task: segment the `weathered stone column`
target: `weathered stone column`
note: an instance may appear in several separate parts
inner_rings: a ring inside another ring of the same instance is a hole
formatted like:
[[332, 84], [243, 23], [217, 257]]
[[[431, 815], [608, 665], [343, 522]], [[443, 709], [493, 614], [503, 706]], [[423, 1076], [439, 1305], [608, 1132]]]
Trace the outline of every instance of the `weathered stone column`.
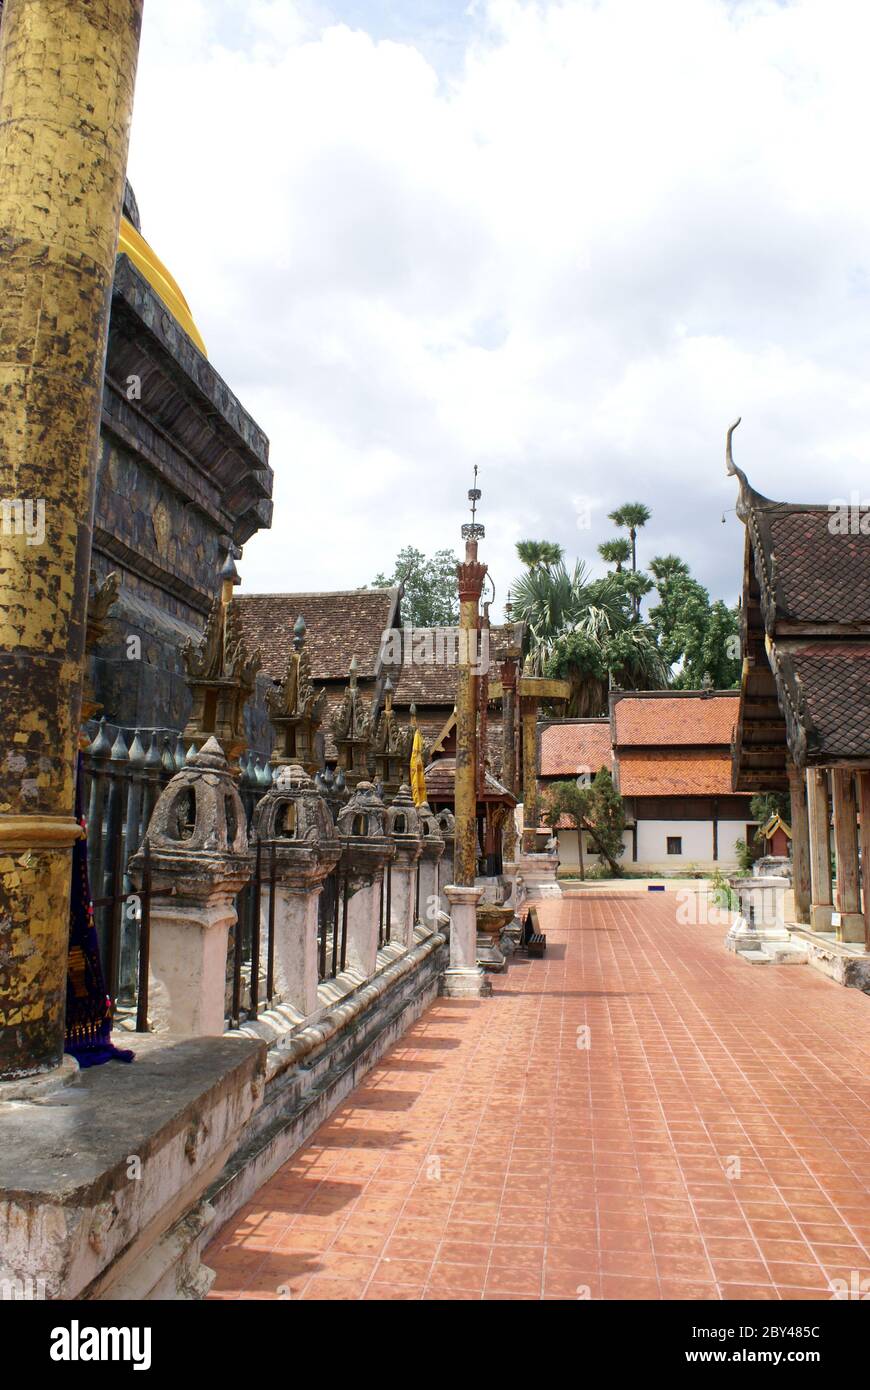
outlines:
[[436, 819], [444, 845], [443, 855], [439, 868], [439, 894], [441, 911], [449, 917], [450, 907], [446, 894], [445, 887], [453, 881], [454, 842], [455, 834], [455, 819], [449, 808], [445, 807], [437, 813]]
[[395, 849], [385, 830], [386, 809], [371, 782], [359, 782], [350, 799], [339, 813], [338, 826], [343, 848], [341, 864], [342, 872], [346, 876], [348, 897], [347, 940], [347, 964], [367, 979], [376, 971], [381, 927], [381, 907], [384, 875], [395, 854]]
[[[235, 897], [252, 874], [252, 857], [248, 849], [244, 809], [220, 745], [212, 737], [168, 783], [157, 802], [145, 838], [150, 854], [151, 888], [149, 982], [149, 1020], [152, 1031], [194, 1036], [223, 1034], [225, 1021], [225, 991], [228, 933], [236, 918]], [[145, 861], [145, 844], [130, 862], [130, 873], [137, 891], [142, 889]]]
[[450, 884], [444, 890], [450, 909], [450, 962], [442, 977], [441, 992], [447, 997], [480, 997], [490, 995], [492, 991], [491, 982], [477, 962], [477, 906], [481, 899], [483, 890], [479, 887]]
[[71, 846], [81, 833], [73, 817], [75, 763], [81, 695], [98, 437], [108, 320], [125, 175], [142, 7], [140, 0], [7, 0], [0, 33], [0, 209], [4, 282], [0, 305], [0, 447], [3, 469], [0, 527], [0, 913], [0, 1080], [35, 1075], [60, 1066], [63, 1053]]
[[790, 761], [788, 771], [791, 811], [792, 849], [792, 877], [796, 920], [803, 924], [809, 924], [812, 896], [811, 885], [809, 826], [807, 802], [807, 785], [805, 775]]
[[539, 819], [537, 781], [537, 739], [536, 735], [538, 704], [536, 699], [522, 698], [521, 703], [521, 720], [523, 755], [523, 828], [522, 847], [525, 854], [534, 853], [537, 847], [536, 833]]
[[438, 915], [440, 911], [440, 864], [445, 848], [445, 842], [440, 832], [437, 818], [433, 814], [428, 804], [424, 802], [418, 809], [419, 820], [423, 837], [422, 850], [418, 868], [419, 876], [419, 920], [433, 931], [439, 928]]
[[466, 539], [465, 561], [458, 566], [458, 586], [460, 606], [460, 645], [457, 682], [456, 717], [456, 748], [454, 794], [455, 831], [453, 877], [458, 884], [468, 886], [474, 883], [477, 866], [477, 731], [476, 680], [473, 667], [476, 654], [479, 602], [487, 566], [477, 559], [477, 535], [484, 528], [475, 526], [474, 533]]
[[861, 911], [858, 860], [858, 815], [854, 776], [849, 770], [833, 769], [832, 776], [834, 831], [837, 877], [836, 886], [836, 909], [841, 919], [836, 928], [838, 940], [848, 942], [864, 942], [864, 921]]
[[[335, 868], [341, 853], [341, 845], [328, 806], [301, 765], [282, 765], [273, 784], [256, 806], [252, 820], [251, 835], [273, 854], [275, 863], [274, 958], [274, 983], [276, 996], [306, 1016], [314, 1012], [318, 1005], [318, 902], [326, 876]], [[270, 888], [267, 882], [260, 890], [261, 942], [266, 942], [270, 913]]]
[[860, 837], [864, 928], [865, 949], [870, 951], [870, 772], [863, 771], [858, 774], [861, 812]]
[[423, 840], [419, 815], [408, 785], [403, 784], [386, 810], [386, 832], [395, 847], [395, 857], [391, 867], [392, 885], [390, 901], [391, 911], [391, 940], [409, 950], [414, 944], [414, 929], [416, 918], [417, 865], [423, 850]]
[[827, 774], [824, 769], [813, 768], [806, 771], [812, 895], [811, 912], [811, 926], [814, 931], [831, 932], [831, 914], [833, 910], [830, 853], [830, 826], [828, 797]]

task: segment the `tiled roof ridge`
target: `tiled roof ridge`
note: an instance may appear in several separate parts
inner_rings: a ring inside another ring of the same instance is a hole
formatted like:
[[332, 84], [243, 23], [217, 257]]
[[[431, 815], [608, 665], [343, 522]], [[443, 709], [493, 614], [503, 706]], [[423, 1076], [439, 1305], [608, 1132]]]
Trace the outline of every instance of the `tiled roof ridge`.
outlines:
[[306, 590], [294, 591], [255, 591], [244, 593], [239, 593], [234, 596], [236, 601], [251, 598], [267, 598], [271, 599], [353, 597], [367, 596], [376, 597], [399, 593], [398, 586], [387, 586], [374, 589], [367, 588], [319, 591]]

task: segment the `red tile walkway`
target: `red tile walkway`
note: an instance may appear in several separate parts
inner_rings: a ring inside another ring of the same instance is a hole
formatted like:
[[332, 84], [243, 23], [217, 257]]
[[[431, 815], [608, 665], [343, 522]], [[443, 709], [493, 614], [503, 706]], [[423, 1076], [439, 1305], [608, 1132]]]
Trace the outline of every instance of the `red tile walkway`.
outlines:
[[612, 894], [542, 905], [549, 947], [544, 961], [514, 960], [489, 1001], [437, 1001], [313, 1137], [223, 1230], [204, 1258], [217, 1272], [213, 1298], [473, 1299], [500, 1298], [829, 1299], [833, 1288], [870, 1291], [868, 1060], [870, 1053], [870, 997], [829, 982], [807, 966], [749, 966], [724, 951], [722, 927], [677, 925], [674, 897]]

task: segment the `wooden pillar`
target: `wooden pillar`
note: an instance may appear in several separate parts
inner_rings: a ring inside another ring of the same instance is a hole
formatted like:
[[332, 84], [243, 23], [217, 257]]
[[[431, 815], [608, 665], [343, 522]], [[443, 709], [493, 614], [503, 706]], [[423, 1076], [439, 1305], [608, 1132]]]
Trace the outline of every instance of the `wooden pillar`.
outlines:
[[52, 1070], [62, 1062], [72, 843], [81, 835], [73, 813], [96, 472], [107, 332], [124, 186], [143, 0], [7, 0], [0, 30], [0, 212], [4, 281], [0, 305], [0, 449], [5, 507], [0, 541], [0, 1081]]
[[536, 832], [539, 817], [538, 804], [537, 761], [537, 725], [538, 703], [537, 699], [525, 697], [521, 699], [523, 763], [523, 850], [527, 853], [534, 852], [536, 847]]
[[[500, 669], [502, 686], [503, 722], [502, 737], [502, 782], [512, 795], [516, 796], [516, 767], [515, 722], [517, 663], [510, 650]], [[504, 863], [514, 863], [516, 853], [516, 825], [513, 806], [504, 822], [503, 839], [503, 849]]]
[[477, 694], [474, 668], [477, 664], [477, 634], [479, 615], [479, 603], [486, 567], [477, 557], [477, 540], [473, 538], [466, 540], [466, 555], [457, 572], [460, 607], [460, 658], [458, 670], [456, 712], [455, 805], [454, 885], [471, 887], [475, 882], [477, 862]]
[[870, 951], [870, 772], [863, 771], [858, 774], [861, 814], [860, 833], [864, 934], [865, 949]]
[[860, 910], [860, 894], [858, 860], [858, 815], [854, 776], [851, 771], [844, 769], [833, 769], [832, 778], [835, 851], [837, 868], [836, 907], [841, 919], [836, 929], [838, 940], [849, 942], [864, 942], [864, 920]]
[[807, 802], [807, 784], [805, 775], [790, 761], [788, 771], [791, 810], [790, 814], [792, 837], [792, 873], [796, 922], [809, 925], [811, 916], [811, 887], [809, 826]]
[[811, 876], [811, 925], [814, 931], [831, 932], [831, 914], [833, 910], [830, 853], [830, 828], [827, 775], [824, 769], [809, 769], [806, 774]]

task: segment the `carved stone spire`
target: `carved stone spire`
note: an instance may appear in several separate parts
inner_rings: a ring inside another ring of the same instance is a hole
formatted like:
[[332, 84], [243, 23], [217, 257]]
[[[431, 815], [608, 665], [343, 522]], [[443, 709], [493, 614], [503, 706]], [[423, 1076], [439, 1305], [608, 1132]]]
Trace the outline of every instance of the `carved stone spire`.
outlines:
[[349, 668], [349, 683], [340, 705], [332, 717], [331, 726], [339, 757], [339, 765], [343, 772], [348, 785], [352, 787], [361, 781], [369, 778], [368, 762], [372, 735], [371, 707], [358, 688], [358, 662], [354, 655]]
[[314, 776], [321, 764], [317, 748], [317, 734], [321, 726], [326, 702], [326, 690], [315, 691], [311, 676], [310, 656], [305, 646], [306, 625], [301, 614], [294, 625], [293, 647], [289, 653], [284, 679], [267, 692], [266, 699], [269, 718], [275, 732], [275, 742], [271, 756], [273, 767], [299, 763], [309, 776]]
[[231, 549], [221, 572], [222, 592], [213, 602], [201, 639], [197, 644], [188, 639], [182, 650], [182, 657], [193, 702], [190, 715], [182, 735], [185, 745], [193, 744], [198, 750], [213, 736], [220, 742], [232, 772], [237, 775], [240, 754], [248, 747], [244, 726], [244, 709], [253, 692], [261, 660], [259, 651], [249, 654], [243, 635], [240, 614], [233, 601], [233, 585], [240, 583]]

